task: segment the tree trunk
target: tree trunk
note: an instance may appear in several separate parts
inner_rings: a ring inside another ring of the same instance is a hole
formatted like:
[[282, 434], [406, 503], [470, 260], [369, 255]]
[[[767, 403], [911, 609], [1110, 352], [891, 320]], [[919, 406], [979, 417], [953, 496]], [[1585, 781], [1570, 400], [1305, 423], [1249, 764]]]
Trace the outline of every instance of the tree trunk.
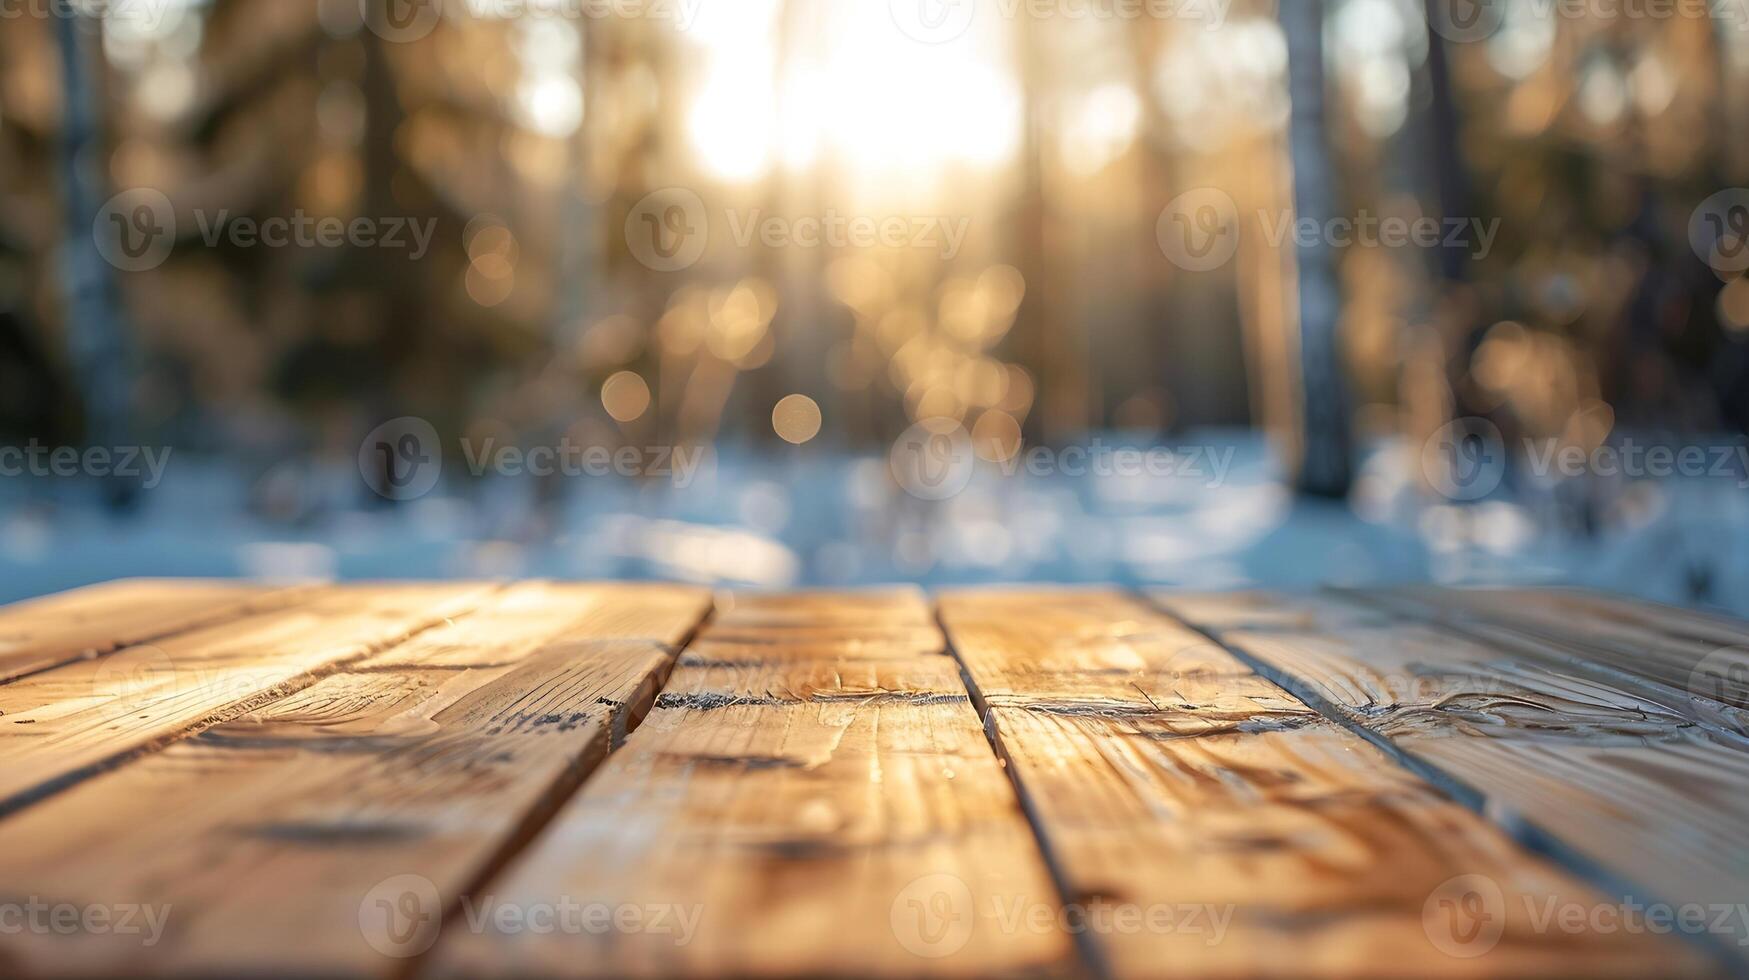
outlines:
[[[1351, 485], [1353, 464], [1348, 400], [1339, 334], [1341, 295], [1333, 245], [1321, 239], [1297, 247], [1299, 311], [1300, 444], [1295, 455], [1295, 482], [1302, 493], [1328, 497], [1345, 497]], [[1323, 38], [1324, 0], [1280, 0], [1278, 17], [1288, 46], [1288, 82], [1292, 105], [1290, 124], [1290, 152], [1294, 175], [1294, 203], [1298, 220], [1310, 219], [1323, 229], [1336, 214], [1334, 173], [1328, 147]]]
[[[101, 87], [96, 81], [101, 26], [80, 15], [55, 18], [62, 64], [64, 106], [61, 130], [65, 232], [63, 243], [62, 266], [69, 359], [77, 381], [83, 412], [86, 445], [116, 447], [128, 444], [131, 385], [126, 338], [112, 269], [99, 248], [96, 234], [108, 187], [101, 123], [102, 103]], [[134, 501], [139, 487], [127, 477], [111, 475], [105, 488], [105, 498], [116, 507], [124, 506]]]

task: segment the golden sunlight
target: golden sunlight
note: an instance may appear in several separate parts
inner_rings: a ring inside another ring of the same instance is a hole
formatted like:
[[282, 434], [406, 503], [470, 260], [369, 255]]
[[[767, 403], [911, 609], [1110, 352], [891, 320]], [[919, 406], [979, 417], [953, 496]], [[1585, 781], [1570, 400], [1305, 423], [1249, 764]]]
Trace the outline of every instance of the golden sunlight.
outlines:
[[687, 120], [688, 138], [700, 165], [724, 182], [747, 183], [764, 177], [776, 166], [791, 174], [828, 166], [855, 187], [906, 192], [929, 192], [955, 173], [988, 173], [1012, 159], [1021, 137], [1021, 94], [1011, 58], [1011, 25], [997, 18], [982, 18], [974, 29], [947, 43], [926, 46], [908, 38], [894, 22], [885, 4], [838, 0], [808, 6], [785, 24], [771, 0], [707, 0], [693, 29], [685, 33], [697, 50], [701, 67]]

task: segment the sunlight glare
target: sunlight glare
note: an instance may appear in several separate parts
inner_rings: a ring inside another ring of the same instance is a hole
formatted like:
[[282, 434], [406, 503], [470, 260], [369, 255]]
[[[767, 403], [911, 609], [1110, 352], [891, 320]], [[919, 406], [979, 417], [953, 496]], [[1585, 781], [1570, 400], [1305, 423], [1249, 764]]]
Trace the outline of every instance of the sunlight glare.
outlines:
[[1073, 172], [1084, 176], [1096, 174], [1123, 155], [1134, 142], [1141, 117], [1141, 104], [1131, 86], [1113, 83], [1101, 86], [1076, 103], [1073, 113], [1064, 120], [1060, 145], [1065, 165]]
[[[776, 161], [789, 173], [831, 165], [856, 183], [877, 188], [933, 189], [957, 167], [984, 172], [1008, 162], [1020, 144], [1021, 95], [1007, 52], [1008, 26], [998, 18], [979, 18], [979, 27], [950, 43], [928, 46], [905, 36], [892, 21], [887, 5], [856, 0], [829, 0], [780, 64], [774, 8], [767, 0], [705, 0], [699, 26], [687, 36], [702, 48], [707, 67], [689, 117], [689, 136], [700, 164], [724, 181], [745, 182], [762, 177]], [[732, 28], [721, 20], [726, 5], [737, 11]]]
[[742, 57], [724, 58], [713, 69], [688, 118], [689, 136], [701, 163], [716, 176], [728, 182], [748, 182], [763, 176], [769, 165], [775, 127], [774, 98], [770, 81], [768, 59], [761, 63], [753, 51]]

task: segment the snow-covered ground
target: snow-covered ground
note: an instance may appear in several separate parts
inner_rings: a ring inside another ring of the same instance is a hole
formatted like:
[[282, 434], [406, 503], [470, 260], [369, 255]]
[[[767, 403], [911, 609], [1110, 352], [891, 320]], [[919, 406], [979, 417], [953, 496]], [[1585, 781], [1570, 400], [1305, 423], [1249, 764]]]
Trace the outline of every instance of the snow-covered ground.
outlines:
[[[943, 501], [922, 500], [900, 488], [887, 459], [802, 451], [788, 456], [722, 452], [689, 487], [615, 477], [487, 479], [458, 496], [448, 487], [398, 507], [375, 504], [351, 462], [281, 468], [270, 487], [214, 463], [179, 459], [133, 512], [118, 516], [97, 506], [95, 489], [82, 483], [0, 478], [0, 600], [8, 601], [123, 576], [199, 576], [304, 579], [503, 577], [668, 579], [762, 587], [859, 585], [903, 581], [934, 585], [1019, 581], [1149, 583], [1204, 589], [1410, 582], [1578, 584], [1749, 614], [1749, 495], [1734, 478], [1520, 486], [1514, 494], [1458, 506], [1429, 493], [1415, 477], [1415, 455], [1388, 443], [1372, 451], [1351, 504], [1299, 501], [1282, 486], [1265, 443], [1250, 434], [1206, 433], [1176, 444], [1181, 451], [1233, 452], [1218, 478], [1212, 463], [1172, 477], [1007, 474], [983, 463], [962, 492]], [[267, 520], [248, 504], [266, 499], [293, 520]]]

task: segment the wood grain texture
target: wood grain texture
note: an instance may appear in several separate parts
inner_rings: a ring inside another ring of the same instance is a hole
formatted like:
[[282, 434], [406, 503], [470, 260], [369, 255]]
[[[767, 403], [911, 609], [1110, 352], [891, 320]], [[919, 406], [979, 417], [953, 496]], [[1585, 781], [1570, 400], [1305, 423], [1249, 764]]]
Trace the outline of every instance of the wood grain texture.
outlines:
[[497, 587], [469, 585], [333, 587], [306, 604], [178, 634], [156, 643], [133, 646], [94, 660], [79, 661], [0, 685], [0, 757], [8, 762], [0, 771], [0, 813], [8, 812], [116, 760], [187, 734], [282, 692], [287, 685], [306, 683], [312, 671], [367, 655], [471, 609]]
[[[1197, 634], [1122, 594], [1035, 592], [952, 592], [941, 600], [943, 621], [973, 683], [988, 703], [1000, 748], [1074, 902], [1090, 911], [1096, 954], [1113, 976], [1462, 976], [1695, 974], [1705, 967], [1687, 948], [1651, 936], [1539, 930], [1533, 907], [1600, 904], [1602, 897], [1551, 865], [1522, 851], [1504, 834]], [[1476, 881], [1488, 929], [1471, 936], [1441, 901], [1462, 901]]]
[[742, 599], [720, 613], [679, 665], [652, 713], [506, 877], [486, 889], [495, 907], [528, 910], [561, 907], [608, 909], [627, 918], [625, 928], [540, 935], [452, 924], [435, 953], [435, 972], [450, 977], [510, 972], [546, 976], [888, 976], [1053, 973], [1071, 967], [1071, 945], [1062, 933], [1004, 932], [996, 918], [1000, 901], [1053, 904], [1056, 896], [1015, 798], [992, 753], [938, 631], [931, 644], [918, 643], [933, 621], [920, 595], [903, 593]]
[[1153, 594], [1155, 600], [1170, 609], [1173, 614], [1204, 629], [1217, 630], [1243, 629], [1254, 632], [1303, 630], [1314, 627], [1329, 630], [1366, 627], [1389, 623], [1399, 618], [1390, 612], [1346, 601], [1331, 593], [1298, 593], [1288, 594], [1264, 592], [1192, 593], [1160, 591]]
[[[1104, 590], [971, 591], [947, 595], [939, 614], [914, 591], [717, 598], [715, 619], [690, 636], [713, 602], [701, 589], [617, 584], [320, 587], [296, 594], [200, 583], [135, 582], [0, 610], [0, 976], [602, 976], [1693, 976], [1710, 968], [1694, 943], [1599, 925], [1594, 912], [1621, 904], [1535, 851], [1644, 899], [1734, 906], [1749, 889], [1749, 738], [1733, 728], [1732, 692], [1684, 690], [1683, 674], [1737, 665], [1731, 620], [1581, 593], [1159, 596], [1157, 603], [1219, 635], [1238, 657], [1144, 600]], [[98, 911], [138, 929], [6, 929], [13, 908]], [[1729, 920], [1723, 945], [1749, 937], [1748, 916]]]
[[149, 903], [170, 909], [160, 942], [145, 948], [139, 936], [9, 937], [0, 943], [0, 972], [9, 975], [389, 975], [429, 947], [445, 914], [460, 915], [462, 896], [537, 827], [607, 752], [611, 735], [633, 711], [646, 710], [679, 642], [710, 608], [703, 590], [652, 586], [636, 588], [526, 584], [498, 593], [473, 612], [339, 669], [310, 686], [0, 821], [0, 890], [79, 905]]
[[[1326, 626], [1320, 612], [1292, 598], [1256, 597], [1262, 604], [1295, 606], [1300, 617], [1291, 629], [1274, 617], [1264, 629], [1242, 624], [1216, 631], [1225, 642], [1264, 663], [1289, 688], [1323, 704], [1427, 771], [1456, 779], [1455, 787], [1527, 838], [1645, 900], [1736, 905], [1749, 893], [1749, 759], [1739, 739], [1721, 736], [1627, 685], [1472, 640], [1422, 623], [1356, 614], [1337, 626]], [[1201, 599], [1163, 594], [1157, 601], [1194, 622]], [[1730, 935], [1700, 936], [1737, 954], [1742, 931]]]
[[283, 607], [315, 594], [312, 588], [275, 588], [239, 583], [180, 580], [127, 580], [81, 588], [9, 606], [0, 611], [0, 683], [79, 659], [103, 655], [131, 645], [159, 640], [186, 630], [217, 624], [246, 614]]
[[1586, 667], [1617, 681], [1635, 685], [1643, 693], [1702, 724], [1717, 726], [1739, 735], [1749, 735], [1749, 624], [1627, 598], [1573, 590], [1438, 589], [1427, 587], [1404, 588], [1356, 593], [1355, 598], [1460, 630], [1480, 640], [1548, 661]]
[[[1714, 646], [1749, 646], [1749, 623], [1723, 614], [1669, 605], [1632, 597], [1581, 589], [1554, 588], [1518, 589], [1521, 599], [1516, 605], [1544, 607], [1572, 612], [1586, 620], [1641, 627], [1662, 635], [1690, 639]], [[1488, 596], [1493, 591], [1511, 597], [1503, 590], [1453, 590], [1459, 598]]]

